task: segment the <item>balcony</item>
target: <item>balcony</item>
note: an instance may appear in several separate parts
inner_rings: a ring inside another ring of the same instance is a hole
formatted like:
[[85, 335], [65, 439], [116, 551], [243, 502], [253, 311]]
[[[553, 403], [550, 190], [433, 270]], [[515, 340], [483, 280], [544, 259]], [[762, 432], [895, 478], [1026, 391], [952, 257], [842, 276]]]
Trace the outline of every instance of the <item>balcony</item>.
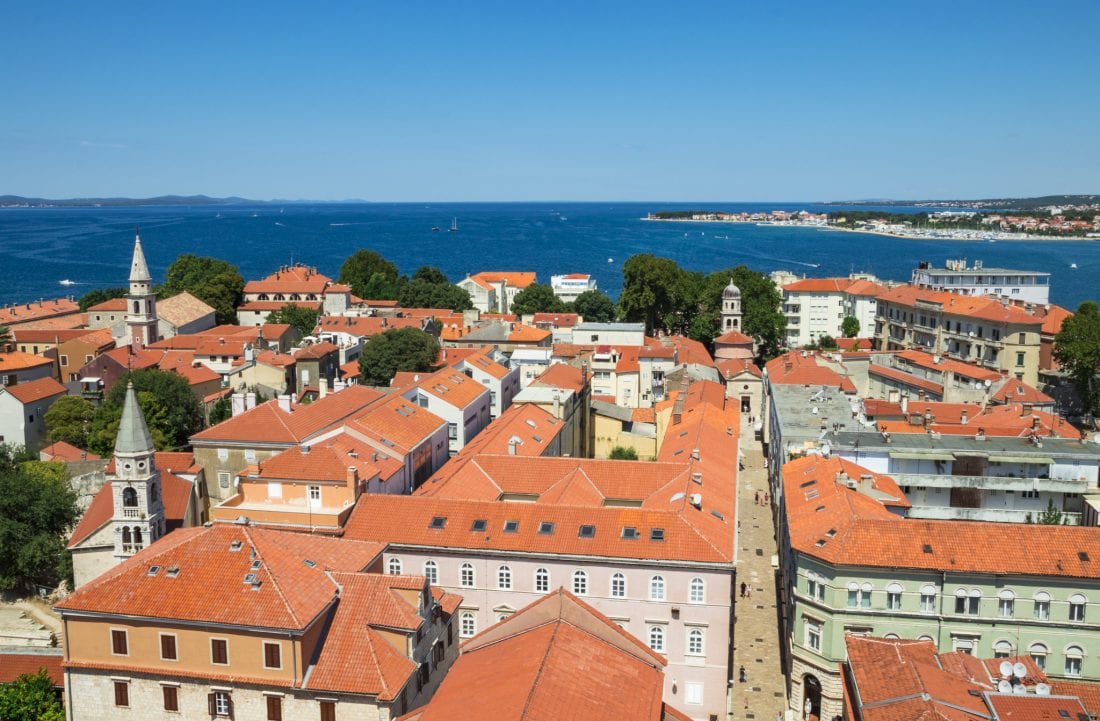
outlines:
[[123, 507], [122, 512], [123, 518], [132, 518], [137, 519], [142, 517], [145, 515], [139, 507]]
[[[910, 509], [909, 517], [914, 518], [938, 520], [960, 520], [1014, 523], [1022, 524], [1027, 523], [1035, 523], [1037, 518], [1043, 511], [1038, 509], [1033, 511], [1013, 509], [981, 508], [968, 508], [933, 506], [915, 506]], [[1062, 517], [1066, 525], [1081, 525], [1081, 514], [1072, 512], [1062, 512]]]
[[1019, 492], [1035, 490], [1051, 493], [1084, 493], [1088, 488], [1088, 480], [1066, 479], [1056, 479], [1031, 477], [947, 475], [891, 473], [889, 474], [900, 486], [913, 486], [929, 488], [973, 488], [986, 490], [1009, 491]]

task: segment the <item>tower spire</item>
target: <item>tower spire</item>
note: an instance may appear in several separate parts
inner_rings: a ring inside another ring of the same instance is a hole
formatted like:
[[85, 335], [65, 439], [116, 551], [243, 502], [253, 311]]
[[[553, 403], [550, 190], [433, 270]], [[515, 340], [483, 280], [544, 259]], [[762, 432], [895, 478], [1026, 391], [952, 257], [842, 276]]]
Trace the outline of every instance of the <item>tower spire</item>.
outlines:
[[138, 228], [135, 226], [135, 239], [130, 277], [129, 279], [131, 283], [138, 282], [150, 282], [151, 278], [143, 251]]
[[151, 453], [154, 449], [150, 433], [138, 401], [134, 386], [131, 380], [128, 381], [115, 448], [115, 454], [136, 454]]

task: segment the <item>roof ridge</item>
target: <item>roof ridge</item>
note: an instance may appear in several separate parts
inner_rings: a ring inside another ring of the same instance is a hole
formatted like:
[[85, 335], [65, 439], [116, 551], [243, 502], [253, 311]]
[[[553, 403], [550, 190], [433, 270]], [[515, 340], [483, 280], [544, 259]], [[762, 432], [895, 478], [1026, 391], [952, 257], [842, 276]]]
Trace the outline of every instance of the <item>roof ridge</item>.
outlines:
[[559, 616], [556, 620], [555, 626], [550, 638], [542, 655], [542, 659], [538, 666], [538, 670], [528, 692], [523, 709], [519, 717], [520, 721], [527, 717], [527, 713], [530, 708], [534, 694], [539, 684], [541, 678], [547, 667], [547, 660], [553, 647], [560, 630], [562, 619], [560, 613], [560, 605], [561, 601], [559, 595]]
[[[286, 608], [294, 622], [300, 626], [301, 622], [298, 617], [292, 605], [282, 590], [274, 572], [269, 564], [265, 562], [264, 566], [267, 570], [268, 577], [271, 582], [274, 589]], [[244, 532], [249, 541], [251, 547], [256, 549], [257, 558], [263, 562], [264, 556], [258, 548], [256, 541], [252, 534], [252, 528], [244, 527]]]
[[388, 694], [390, 693], [388, 684], [384, 673], [382, 673], [379, 658], [374, 646], [374, 640], [373, 636], [378, 633], [368, 624], [365, 635], [366, 645], [369, 651], [374, 669], [378, 669], [378, 676], [379, 682], [383, 689], [383, 693]]

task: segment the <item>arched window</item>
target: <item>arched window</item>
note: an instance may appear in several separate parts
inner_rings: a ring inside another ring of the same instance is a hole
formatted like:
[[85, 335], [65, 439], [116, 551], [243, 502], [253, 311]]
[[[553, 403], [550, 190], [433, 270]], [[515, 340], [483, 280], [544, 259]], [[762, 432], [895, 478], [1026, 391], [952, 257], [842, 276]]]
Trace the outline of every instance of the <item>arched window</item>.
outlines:
[[660, 652], [664, 652], [665, 648], [665, 630], [663, 626], [657, 625], [651, 625], [648, 629], [648, 639], [650, 648], [655, 651]]
[[387, 570], [390, 575], [400, 575], [402, 572], [402, 562], [399, 558], [391, 557], [388, 561]]
[[924, 585], [920, 591], [920, 609], [922, 613], [934, 613], [936, 609], [936, 604], [937, 588], [932, 585]]
[[617, 598], [624, 598], [626, 595], [626, 579], [623, 573], [617, 572], [613, 574], [611, 581], [611, 596]]
[[1085, 611], [1087, 602], [1087, 598], [1081, 594], [1074, 594], [1069, 599], [1069, 620], [1072, 622], [1083, 622], [1085, 619]]
[[476, 632], [476, 617], [473, 611], [462, 611], [460, 615], [460, 637], [472, 637]]
[[691, 628], [688, 633], [687, 642], [687, 655], [704, 655], [704, 631], [700, 628]]
[[132, 539], [130, 527], [126, 526], [122, 530], [122, 541], [124, 545], [129, 545], [132, 543]]
[[587, 595], [588, 580], [587, 575], [584, 571], [578, 570], [573, 573], [573, 593], [577, 595]]
[[867, 582], [861, 585], [855, 582], [848, 583], [848, 600], [847, 605], [851, 608], [869, 608], [871, 604], [871, 596], [872, 588], [871, 584]]
[[887, 586], [886, 592], [887, 604], [887, 610], [901, 610], [903, 587], [897, 583], [892, 583]]
[[512, 573], [510, 567], [503, 565], [498, 568], [497, 589], [507, 590], [512, 588]]
[[918, 637], [918, 641], [926, 641], [932, 643], [935, 647], [935, 640], [930, 636], [926, 635], [922, 635]]
[[1002, 589], [998, 595], [998, 616], [1004, 618], [1012, 618], [1014, 614], [1014, 605], [1015, 595], [1013, 591], [1008, 589]]
[[135, 489], [131, 487], [127, 487], [123, 489], [122, 498], [124, 507], [136, 507], [138, 503], [137, 493]]
[[692, 603], [703, 603], [705, 599], [705, 583], [703, 579], [699, 577], [693, 577], [690, 582], [689, 591], [689, 601]]
[[1050, 594], [1044, 591], [1039, 591], [1034, 596], [1034, 604], [1033, 617], [1037, 620], [1049, 621], [1050, 615], [1050, 606], [1051, 598]]
[[134, 301], [133, 306], [134, 304], [133, 312], [138, 315], [141, 311], [140, 310], [140, 302], [138, 301]]
[[139, 551], [142, 546], [143, 541], [142, 536], [142, 532], [140, 528], [135, 527], [133, 530], [133, 541], [135, 546]]
[[158, 491], [157, 484], [154, 482], [149, 485], [150, 493], [150, 502], [156, 502], [158, 498]]
[[463, 563], [460, 568], [460, 587], [473, 588], [475, 585], [475, 576], [474, 567], [469, 563]]
[[1036, 642], [1031, 645], [1029, 649], [1029, 655], [1035, 663], [1040, 669], [1045, 670], [1046, 658], [1049, 653], [1049, 649], [1044, 643]]
[[995, 642], [993, 646], [995, 658], [1007, 658], [1013, 655], [1013, 647], [1011, 642], [1007, 640], [1001, 640], [996, 642]]
[[961, 588], [956, 590], [955, 595], [955, 613], [966, 615], [978, 615], [980, 611], [981, 593], [978, 589], [967, 590]]
[[549, 571], [545, 568], [538, 568], [535, 573], [535, 590], [538, 592], [548, 592], [550, 587], [550, 576]]
[[436, 585], [438, 582], [438, 568], [436, 562], [433, 560], [428, 560], [424, 563], [423, 572], [425, 577], [430, 585]]
[[1082, 661], [1084, 653], [1081, 647], [1073, 645], [1066, 648], [1065, 653], [1064, 675], [1068, 676], [1080, 676], [1082, 671]]
[[649, 596], [650, 600], [659, 601], [665, 600], [665, 581], [663, 577], [659, 575], [651, 577]]
[[885, 639], [890, 640], [899, 640], [900, 638], [901, 637], [897, 634], [893, 633], [889, 633], [884, 636]]

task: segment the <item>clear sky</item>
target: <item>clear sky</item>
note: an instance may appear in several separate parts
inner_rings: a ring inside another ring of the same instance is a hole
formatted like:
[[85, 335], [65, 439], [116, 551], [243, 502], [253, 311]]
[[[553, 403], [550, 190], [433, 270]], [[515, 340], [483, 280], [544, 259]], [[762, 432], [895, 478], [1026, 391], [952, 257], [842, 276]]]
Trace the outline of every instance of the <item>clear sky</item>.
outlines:
[[403, 200], [825, 200], [865, 198], [987, 197], [1100, 192], [1100, 2], [954, 0], [647, 2], [455, 2], [112, 2], [6, 2], [0, 21], [0, 193], [57, 197], [202, 193], [260, 198]]

